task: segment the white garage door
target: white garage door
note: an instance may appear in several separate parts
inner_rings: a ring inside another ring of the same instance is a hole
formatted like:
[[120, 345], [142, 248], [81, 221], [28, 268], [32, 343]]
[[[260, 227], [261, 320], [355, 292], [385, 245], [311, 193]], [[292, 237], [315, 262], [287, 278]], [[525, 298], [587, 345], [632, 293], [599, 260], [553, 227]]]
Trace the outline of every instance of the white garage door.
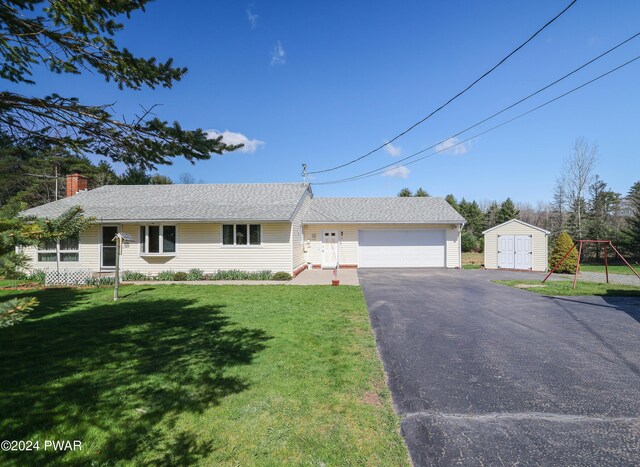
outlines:
[[369, 267], [373, 268], [380, 267], [445, 267], [445, 231], [441, 229], [419, 230], [359, 230], [359, 251], [358, 266], [364, 268]]

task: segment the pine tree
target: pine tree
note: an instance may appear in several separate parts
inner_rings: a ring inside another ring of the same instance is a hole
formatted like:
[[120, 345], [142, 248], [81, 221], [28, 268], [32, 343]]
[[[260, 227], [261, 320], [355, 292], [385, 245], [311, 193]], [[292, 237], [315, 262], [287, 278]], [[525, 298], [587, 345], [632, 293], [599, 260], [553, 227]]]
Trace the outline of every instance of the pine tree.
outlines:
[[162, 185], [173, 184], [173, 182], [171, 178], [167, 176], [159, 174], [154, 174], [154, 175], [150, 177], [149, 184], [154, 185]]
[[398, 197], [412, 197], [413, 195], [413, 194], [410, 189], [405, 187], [406, 188], [402, 188], [398, 194]]
[[640, 261], [640, 181], [636, 181], [630, 189], [626, 199], [629, 205], [630, 215], [627, 220], [628, 227], [623, 230], [625, 238], [624, 244], [626, 250], [630, 256]]
[[553, 200], [551, 204], [552, 217], [551, 218], [551, 230], [554, 235], [566, 229], [567, 223], [567, 205], [568, 197], [566, 189], [566, 185], [567, 183], [565, 179], [561, 177], [556, 180], [556, 184], [554, 189]]
[[[549, 267], [550, 269], [556, 266], [568, 252], [574, 244], [574, 242], [568, 232], [564, 231], [558, 236], [549, 259]], [[555, 272], [560, 273], [574, 273], [577, 265], [578, 257], [578, 252], [575, 247]]]
[[[87, 72], [113, 82], [121, 89], [170, 88], [185, 75], [188, 69], [174, 66], [171, 58], [164, 61], [134, 56], [128, 49], [118, 46], [116, 35], [124, 27], [120, 21], [145, 8], [146, 0], [91, 1], [83, 0], [48, 1], [34, 0], [0, 0], [1, 19], [0, 78], [12, 83], [10, 89], [22, 84], [36, 84], [36, 78], [46, 76], [46, 72], [75, 75]], [[95, 154], [148, 169], [158, 164], [167, 164], [174, 156], [182, 156], [190, 161], [209, 159], [212, 153], [219, 154], [242, 146], [225, 144], [220, 136], [212, 139], [202, 129], [184, 130], [178, 122], [171, 124], [153, 116], [153, 108], [142, 109], [140, 115], [119, 119], [114, 117], [111, 105], [84, 105], [78, 98], [52, 93], [45, 97], [27, 95], [4, 89], [0, 94], [0, 129], [17, 141], [66, 147], [76, 153]]]
[[459, 206], [457, 201], [454, 195], [452, 194], [448, 194], [445, 198], [446, 201], [458, 212], [459, 212]]
[[146, 171], [143, 167], [130, 167], [118, 178], [118, 184], [123, 185], [146, 185], [150, 184], [151, 177]]
[[520, 212], [516, 209], [515, 205], [511, 199], [512, 198], [507, 198], [501, 205], [498, 211], [496, 217], [496, 221], [498, 225], [512, 219], [516, 219]]
[[459, 212], [467, 221], [464, 228], [472, 233], [476, 238], [480, 238], [484, 229], [484, 215], [477, 202], [476, 201], [468, 202], [463, 198], [460, 203], [459, 208]]
[[493, 227], [498, 225], [497, 218], [499, 208], [498, 204], [494, 200], [488, 208], [484, 216], [484, 226], [485, 230]]
[[613, 229], [614, 223], [612, 218], [614, 212], [618, 211], [620, 206], [621, 200], [620, 194], [607, 189], [607, 184], [596, 176], [594, 183], [589, 187], [590, 199], [588, 204], [587, 221], [587, 234], [589, 238], [597, 240], [608, 239], [614, 234]]
[[430, 195], [421, 187], [420, 186], [416, 192], [415, 191], [414, 197], [429, 197]]
[[[21, 146], [14, 143], [9, 137], [0, 135], [0, 198], [0, 207], [13, 201], [24, 202], [27, 208], [40, 205], [65, 197], [66, 175], [72, 173], [80, 173], [88, 178], [89, 190], [108, 184], [116, 183], [117, 177], [111, 166], [105, 161], [101, 161], [96, 167], [89, 158], [73, 154], [63, 148], [54, 146], [37, 146], [33, 145]], [[56, 198], [56, 180], [58, 189]], [[58, 174], [57, 181], [55, 175]]]

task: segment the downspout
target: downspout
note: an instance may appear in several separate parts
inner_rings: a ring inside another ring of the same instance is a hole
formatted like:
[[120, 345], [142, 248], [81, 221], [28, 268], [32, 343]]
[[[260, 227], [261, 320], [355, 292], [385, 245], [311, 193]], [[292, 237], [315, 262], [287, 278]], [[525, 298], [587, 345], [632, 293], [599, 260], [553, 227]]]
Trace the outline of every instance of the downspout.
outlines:
[[459, 260], [459, 264], [458, 268], [462, 270], [462, 259], [461, 240], [461, 234], [464, 224], [459, 224], [458, 231], [458, 240]]

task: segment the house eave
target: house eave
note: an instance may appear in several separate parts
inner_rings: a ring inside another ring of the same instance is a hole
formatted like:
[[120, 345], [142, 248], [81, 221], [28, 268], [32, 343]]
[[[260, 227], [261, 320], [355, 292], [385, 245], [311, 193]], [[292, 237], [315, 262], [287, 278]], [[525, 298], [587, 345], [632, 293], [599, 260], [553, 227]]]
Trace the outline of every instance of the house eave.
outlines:
[[464, 225], [465, 221], [455, 220], [422, 221], [381, 221], [359, 220], [329, 220], [325, 221], [303, 221], [303, 225], [313, 225], [336, 224], [367, 224], [382, 225], [386, 224], [401, 225], [414, 225], [418, 224], [431, 225], [443, 225], [447, 224]]
[[291, 219], [252, 219], [230, 218], [205, 218], [191, 219], [169, 218], [136, 219], [118, 219], [96, 218], [96, 223], [101, 224], [138, 224], [142, 223], [146, 224], [161, 223], [178, 223], [182, 224], [187, 223], [290, 223]]

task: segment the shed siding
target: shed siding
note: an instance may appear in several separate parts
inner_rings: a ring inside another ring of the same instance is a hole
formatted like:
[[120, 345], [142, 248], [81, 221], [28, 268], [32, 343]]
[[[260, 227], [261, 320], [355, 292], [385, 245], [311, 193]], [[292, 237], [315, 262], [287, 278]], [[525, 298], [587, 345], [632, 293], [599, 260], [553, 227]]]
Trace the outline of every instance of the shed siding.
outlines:
[[484, 264], [486, 269], [498, 269], [498, 236], [503, 235], [532, 235], [532, 257], [531, 262], [532, 270], [537, 271], [546, 271], [548, 266], [547, 262], [548, 254], [548, 246], [547, 237], [545, 233], [541, 231], [516, 222], [512, 222], [485, 234], [484, 239]]
[[302, 220], [308, 209], [312, 199], [310, 192], [308, 190], [304, 195], [296, 213], [294, 215], [291, 225], [291, 238], [292, 260], [292, 266], [294, 270], [305, 262], [304, 251], [304, 234]]
[[458, 268], [460, 264], [459, 247], [459, 232], [457, 226], [445, 225], [403, 224], [344, 224], [338, 225], [334, 224], [318, 225], [314, 224], [304, 226], [305, 249], [306, 251], [305, 260], [313, 264], [321, 264], [322, 256], [322, 230], [336, 230], [343, 233], [340, 238], [339, 262], [343, 265], [358, 265], [358, 230], [364, 230], [432, 229], [446, 229], [446, 268]]

